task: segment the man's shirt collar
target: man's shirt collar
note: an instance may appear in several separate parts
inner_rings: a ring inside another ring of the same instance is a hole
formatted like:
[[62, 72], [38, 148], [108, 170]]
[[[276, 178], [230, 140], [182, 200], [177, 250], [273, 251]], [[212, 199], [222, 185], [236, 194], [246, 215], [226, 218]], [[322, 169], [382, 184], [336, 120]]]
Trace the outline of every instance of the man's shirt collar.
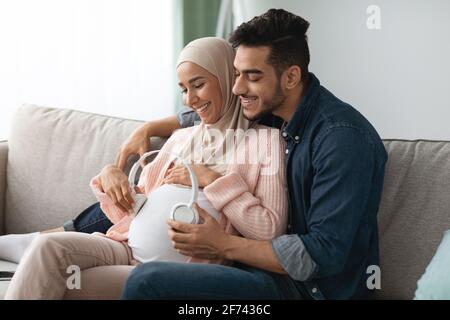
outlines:
[[301, 141], [303, 132], [307, 122], [320, 88], [320, 83], [313, 73], [309, 73], [309, 81], [304, 94], [299, 105], [296, 110], [290, 121], [286, 125], [282, 127], [281, 132], [282, 136], [286, 141], [291, 140], [298, 144]]

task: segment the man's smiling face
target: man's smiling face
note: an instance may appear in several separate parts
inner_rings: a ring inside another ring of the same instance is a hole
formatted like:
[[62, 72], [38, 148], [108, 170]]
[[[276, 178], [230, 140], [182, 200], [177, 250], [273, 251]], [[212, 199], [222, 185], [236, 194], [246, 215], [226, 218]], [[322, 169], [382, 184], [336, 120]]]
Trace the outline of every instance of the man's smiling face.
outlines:
[[270, 52], [270, 48], [266, 46], [252, 47], [248, 47], [241, 45], [237, 50], [234, 65], [236, 72], [236, 81], [233, 89], [233, 93], [240, 97], [244, 115], [248, 120], [255, 120], [259, 119], [264, 115], [275, 111], [285, 102], [285, 95], [281, 87], [279, 79], [273, 66], [269, 65], [267, 62]]

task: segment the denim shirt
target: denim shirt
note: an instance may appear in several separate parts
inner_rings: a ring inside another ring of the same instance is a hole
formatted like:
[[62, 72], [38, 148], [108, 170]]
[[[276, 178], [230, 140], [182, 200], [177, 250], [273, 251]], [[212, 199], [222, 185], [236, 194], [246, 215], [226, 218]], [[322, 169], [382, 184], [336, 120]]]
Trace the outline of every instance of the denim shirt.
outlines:
[[[282, 135], [286, 141], [286, 173], [287, 183], [286, 190], [289, 200], [289, 221], [287, 233], [273, 240], [272, 247], [280, 263], [292, 279], [296, 281], [301, 289], [306, 288], [313, 299], [340, 299], [367, 298], [369, 291], [366, 284], [368, 278], [367, 267], [379, 264], [377, 214], [382, 190], [387, 153], [381, 140], [375, 129], [356, 109], [340, 100], [322, 86], [314, 74], [310, 73], [310, 81], [299, 105], [291, 120], [282, 130]], [[179, 116], [182, 125], [188, 125], [186, 121], [187, 111], [184, 116]], [[272, 120], [273, 125], [279, 121]], [[265, 124], [271, 121], [266, 119]]]

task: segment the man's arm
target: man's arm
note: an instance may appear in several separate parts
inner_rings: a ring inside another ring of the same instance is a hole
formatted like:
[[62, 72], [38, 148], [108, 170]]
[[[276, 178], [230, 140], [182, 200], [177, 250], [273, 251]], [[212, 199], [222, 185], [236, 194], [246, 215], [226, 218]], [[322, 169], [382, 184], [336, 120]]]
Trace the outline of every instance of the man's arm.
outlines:
[[150, 149], [150, 137], [154, 136], [165, 137], [169, 137], [175, 130], [181, 128], [176, 116], [171, 116], [166, 118], [148, 122], [135, 130], [131, 135], [123, 144], [120, 149], [116, 159], [116, 166], [123, 171], [130, 155], [134, 155], [138, 154], [141, 156]]
[[146, 122], [145, 124], [135, 130], [127, 140], [123, 144], [120, 149], [116, 159], [116, 166], [123, 171], [126, 165], [127, 160], [130, 155], [135, 155], [139, 154], [141, 156], [150, 149], [150, 137], [154, 136], [161, 137], [169, 137], [176, 129], [189, 127], [194, 125], [196, 121], [200, 121], [198, 115], [191, 108], [183, 108], [176, 115], [158, 120]]
[[280, 263], [273, 249], [271, 241], [253, 240], [236, 236], [228, 235], [228, 240], [223, 244], [224, 250], [224, 258], [230, 260], [235, 261], [258, 268], [272, 272], [282, 274], [288, 274]]
[[193, 126], [197, 123], [195, 122], [200, 122], [200, 118], [196, 112], [192, 109], [187, 107], [183, 107], [177, 114], [176, 116], [178, 121], [181, 128], [185, 128]]
[[[362, 132], [356, 128], [344, 126], [338, 126], [331, 129], [316, 141], [312, 160], [315, 173], [311, 190], [311, 203], [307, 217], [307, 232], [303, 234], [282, 235], [272, 241], [273, 249], [281, 265], [294, 280], [305, 281], [315, 277], [325, 277], [335, 275], [342, 271], [349, 257], [351, 249], [355, 243], [356, 234], [362, 223], [368, 224], [372, 221], [376, 221], [375, 217], [370, 217], [367, 211], [370, 192], [374, 192], [373, 177], [375, 171], [374, 151]], [[358, 238], [359, 246], [369, 248], [369, 233], [366, 238]]]
[[130, 155], [139, 155], [141, 156], [150, 149], [150, 137], [154, 136], [161, 137], [169, 137], [177, 129], [181, 128], [182, 123], [183, 124], [188, 127], [188, 120], [183, 120], [186, 116], [176, 115], [161, 119], [147, 122], [135, 130], [131, 135], [122, 145], [118, 153], [116, 160], [116, 166], [123, 171]]
[[171, 228], [169, 231], [169, 236], [175, 249], [182, 254], [188, 256], [203, 259], [225, 259], [237, 261], [242, 263], [273, 272], [285, 274], [283, 267], [279, 263], [277, 258], [272, 248], [270, 241], [260, 240], [252, 240], [226, 233], [216, 220], [209, 214], [199, 206], [195, 205], [203, 224], [191, 224], [174, 221], [169, 219], [167, 222]]
[[144, 129], [149, 137], [153, 136], [162, 137], [170, 137], [175, 130], [180, 128], [181, 127], [178, 121], [177, 116], [169, 116], [169, 117], [153, 121], [150, 121], [145, 124], [145, 129]]
[[[316, 142], [312, 159], [315, 173], [311, 190], [311, 203], [307, 217], [307, 232], [303, 234], [282, 235], [272, 241], [272, 247], [276, 257], [283, 268], [294, 280], [305, 281], [315, 277], [325, 277], [337, 274], [344, 268], [355, 240], [356, 234], [362, 223], [368, 224], [372, 221], [376, 221], [376, 217], [370, 217], [367, 211], [370, 192], [374, 192], [373, 176], [376, 171], [374, 150], [361, 131], [352, 127], [339, 126], [330, 130]], [[366, 239], [358, 238], [358, 245], [369, 249], [369, 234]]]
[[236, 261], [258, 268], [272, 272], [282, 274], [289, 274], [294, 280], [304, 281], [311, 277], [315, 272], [317, 265], [306, 250], [300, 238], [296, 235], [283, 235], [271, 241], [258, 241], [236, 236], [228, 235], [228, 239], [222, 244], [223, 250], [223, 257], [229, 260]]
[[[374, 150], [366, 135], [357, 128], [349, 126], [336, 126], [325, 133], [314, 142], [314, 150], [312, 156], [312, 161], [315, 173], [313, 180], [310, 199], [311, 203], [307, 217], [307, 233], [298, 235], [300, 241], [317, 265], [314, 277], [328, 277], [341, 273], [350, 257], [351, 251], [357, 240], [359, 247], [369, 249], [370, 245], [370, 232], [374, 230], [372, 223], [376, 223], [376, 213], [369, 212], [369, 205], [370, 195], [377, 190], [373, 180], [377, 170]], [[361, 232], [358, 237], [356, 232]]]
[[168, 223], [172, 229], [169, 232], [169, 237], [172, 241], [174, 248], [184, 255], [204, 259], [226, 259], [243, 263], [258, 268], [272, 272], [282, 274], [288, 274], [296, 280], [304, 281], [315, 271], [316, 265], [307, 252], [302, 242], [297, 235], [283, 235], [271, 241], [261, 240], [253, 240], [233, 235], [226, 233], [216, 220], [201, 208], [197, 206], [197, 210], [204, 222], [199, 225], [194, 225], [168, 220]]

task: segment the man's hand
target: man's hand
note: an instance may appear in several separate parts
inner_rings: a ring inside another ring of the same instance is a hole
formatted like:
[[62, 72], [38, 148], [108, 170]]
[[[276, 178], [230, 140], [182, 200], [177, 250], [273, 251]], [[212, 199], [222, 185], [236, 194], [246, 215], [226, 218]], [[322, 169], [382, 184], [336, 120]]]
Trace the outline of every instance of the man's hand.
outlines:
[[108, 165], [101, 171], [100, 176], [100, 183], [104, 193], [106, 193], [112, 200], [117, 207], [124, 213], [131, 213], [134, 204], [134, 200], [131, 195], [131, 189], [127, 177], [122, 170], [117, 167], [112, 165]]
[[[167, 171], [166, 176], [163, 181], [164, 184], [180, 184], [189, 186], [193, 186], [192, 185], [188, 169], [183, 165], [178, 165], [171, 168]], [[198, 182], [200, 188], [204, 188], [213, 182], [217, 179], [221, 177], [220, 173], [219, 173], [203, 165], [190, 164], [197, 178]]]
[[195, 204], [198, 213], [203, 222], [202, 224], [190, 224], [179, 222], [169, 219], [168, 223], [171, 228], [168, 233], [174, 248], [183, 255], [202, 259], [208, 259], [212, 260], [220, 258], [225, 258], [225, 249], [228, 242], [229, 235], [225, 233], [217, 221], [204, 210]]
[[154, 136], [161, 137], [169, 137], [175, 130], [181, 128], [176, 116], [169, 116], [169, 117], [145, 123], [134, 131], [131, 135], [122, 145], [116, 159], [116, 164], [119, 169], [124, 170], [129, 156], [133, 155], [137, 155], [141, 156], [149, 150], [150, 150], [150, 137]]
[[196, 225], [167, 220], [171, 228], [168, 233], [174, 248], [183, 255], [201, 259], [210, 259], [208, 260], [223, 259], [236, 261], [265, 270], [281, 274], [286, 274], [286, 272], [279, 262], [272, 248], [271, 241], [264, 241], [247, 239], [240, 236], [226, 234], [217, 221], [204, 210], [195, 204], [197, 210], [204, 223]]
[[126, 163], [129, 156], [134, 155], [139, 155], [140, 157], [150, 149], [150, 139], [148, 131], [148, 128], [145, 124], [144, 126], [137, 128], [131, 135], [122, 145], [117, 156], [116, 163], [117, 167], [121, 170], [125, 170]]

